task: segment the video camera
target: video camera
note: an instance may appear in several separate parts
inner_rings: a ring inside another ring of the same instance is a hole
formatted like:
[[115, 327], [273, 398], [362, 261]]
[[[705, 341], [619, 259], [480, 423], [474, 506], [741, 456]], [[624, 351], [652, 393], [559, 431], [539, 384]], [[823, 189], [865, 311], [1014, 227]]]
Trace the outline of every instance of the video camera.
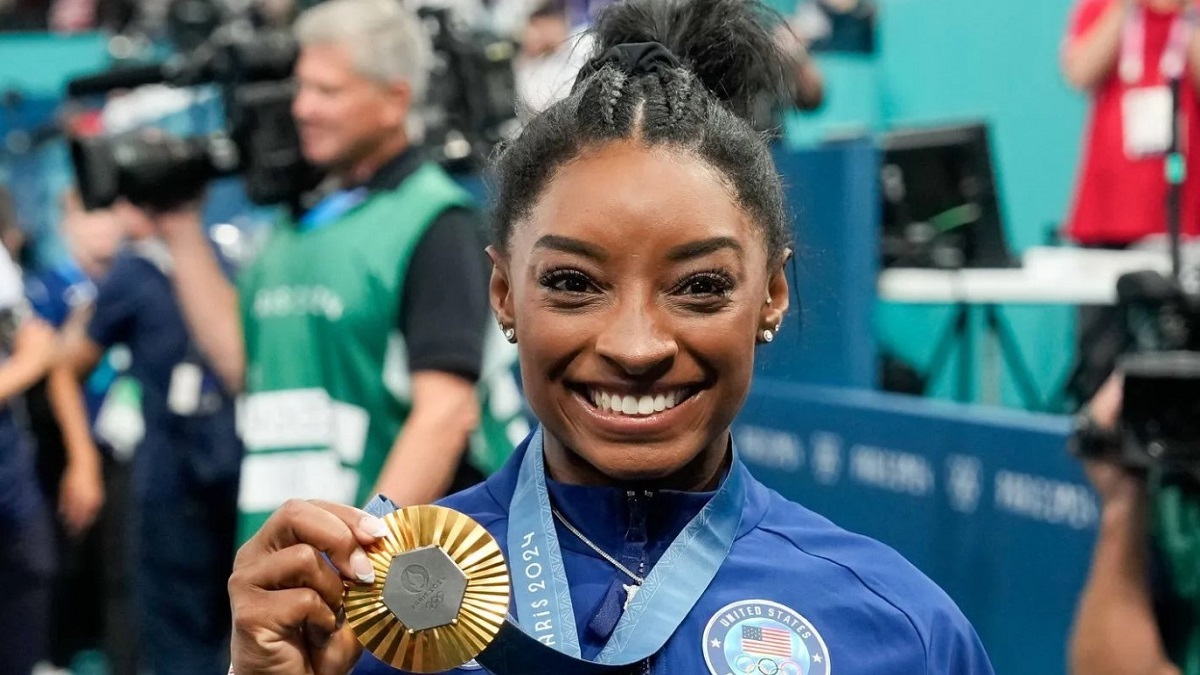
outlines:
[[[111, 137], [75, 139], [71, 144], [71, 156], [84, 206], [89, 209], [105, 207], [121, 196], [148, 206], [167, 206], [194, 196], [211, 180], [240, 173], [249, 199], [259, 205], [294, 203], [319, 183], [322, 174], [304, 160], [290, 108], [295, 93], [292, 72], [299, 50], [289, 32], [260, 30], [244, 19], [224, 22], [190, 52], [160, 64], [128, 68], [72, 80], [68, 86], [68, 96], [79, 97], [152, 84], [189, 87], [214, 83], [220, 88], [226, 123], [224, 131], [179, 139], [150, 129]], [[418, 14], [430, 35], [435, 59], [425, 108], [414, 112], [424, 118], [425, 144], [439, 162], [451, 170], [468, 170], [484, 163], [494, 145], [515, 131], [515, 85], [512, 67], [516, 46], [497, 37], [460, 31], [446, 10], [423, 9]]]
[[149, 206], [167, 206], [194, 196], [212, 179], [240, 173], [244, 176], [248, 197], [257, 204], [282, 203], [315, 184], [316, 172], [304, 162], [290, 109], [294, 91], [291, 76], [297, 53], [296, 43], [285, 32], [259, 33], [240, 23], [216, 30], [212, 38], [190, 53], [159, 64], [122, 69], [75, 79], [68, 84], [68, 96], [79, 97], [153, 84], [187, 87], [214, 84], [220, 87], [227, 129], [206, 135], [180, 138], [154, 130], [141, 130], [112, 137], [79, 138], [71, 140], [70, 152], [83, 205], [89, 209], [107, 207], [120, 196]]
[[423, 115], [425, 138], [424, 144], [434, 152], [436, 160], [450, 171], [467, 171], [483, 167], [497, 144], [515, 135], [519, 128], [516, 112], [517, 93], [513, 65], [519, 47], [515, 42], [487, 32], [465, 30], [456, 25], [448, 9], [424, 7], [417, 11], [431, 39], [434, 59]]
[[1085, 419], [1077, 429], [1073, 444], [1076, 455], [1110, 459], [1140, 474], [1157, 467], [1170, 471], [1184, 470], [1200, 478], [1200, 292], [1185, 288], [1178, 275], [1164, 275], [1150, 270], [1123, 275], [1117, 284], [1118, 304], [1125, 319], [1133, 349], [1117, 363], [1124, 379], [1123, 401], [1119, 428], [1115, 433], [1093, 429]]

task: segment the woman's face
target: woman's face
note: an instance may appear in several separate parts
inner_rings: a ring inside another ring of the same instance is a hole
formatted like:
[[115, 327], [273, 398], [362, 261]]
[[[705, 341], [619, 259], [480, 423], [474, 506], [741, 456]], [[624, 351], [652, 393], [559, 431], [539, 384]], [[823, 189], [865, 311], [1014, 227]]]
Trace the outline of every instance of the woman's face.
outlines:
[[674, 150], [646, 148], [634, 141], [605, 144], [562, 167], [552, 179], [528, 218], [515, 225], [506, 253], [491, 252], [496, 263], [491, 289], [493, 306], [502, 324], [516, 328], [526, 397], [548, 433], [547, 454], [564, 458], [576, 480], [612, 482], [655, 480], [717, 469], [725, 454], [728, 427], [743, 403], [750, 384], [756, 340], [764, 328], [775, 329], [787, 308], [788, 294], [780, 260], [770, 265], [762, 232], [738, 206], [717, 172], [699, 159]]

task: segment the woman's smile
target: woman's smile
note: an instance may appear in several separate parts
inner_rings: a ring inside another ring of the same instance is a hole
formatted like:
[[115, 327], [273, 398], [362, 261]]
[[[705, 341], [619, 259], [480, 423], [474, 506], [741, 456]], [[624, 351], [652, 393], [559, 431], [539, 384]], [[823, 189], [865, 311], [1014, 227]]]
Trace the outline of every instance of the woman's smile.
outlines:
[[582, 409], [580, 417], [595, 428], [601, 435], [622, 436], [659, 437], [677, 435], [671, 432], [688, 427], [688, 421], [695, 417], [705, 390], [703, 385], [670, 385], [634, 388], [610, 385], [581, 385], [567, 385], [571, 400]]

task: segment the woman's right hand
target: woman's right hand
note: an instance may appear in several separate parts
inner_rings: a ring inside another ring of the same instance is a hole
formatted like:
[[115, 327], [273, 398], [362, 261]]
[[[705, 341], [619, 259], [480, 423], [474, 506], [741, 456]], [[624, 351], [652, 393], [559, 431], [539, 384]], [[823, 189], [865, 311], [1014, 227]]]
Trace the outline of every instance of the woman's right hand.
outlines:
[[343, 607], [343, 580], [373, 581], [375, 572], [362, 547], [376, 541], [386, 530], [381, 520], [352, 507], [316, 501], [290, 500], [274, 513], [255, 536], [239, 550], [228, 586], [233, 618], [231, 650], [233, 672], [240, 675], [347, 675], [360, 655], [359, 642], [346, 622]]

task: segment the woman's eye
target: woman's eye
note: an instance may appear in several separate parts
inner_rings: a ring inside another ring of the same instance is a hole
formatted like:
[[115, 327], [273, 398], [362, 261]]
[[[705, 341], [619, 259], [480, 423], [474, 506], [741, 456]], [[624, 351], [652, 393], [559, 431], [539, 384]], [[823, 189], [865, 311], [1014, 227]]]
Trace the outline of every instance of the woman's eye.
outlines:
[[585, 293], [593, 288], [593, 284], [587, 276], [577, 271], [566, 270], [552, 272], [543, 276], [540, 283], [545, 287], [555, 291], [574, 294]]
[[682, 284], [681, 291], [687, 295], [710, 296], [723, 296], [728, 294], [732, 288], [732, 283], [724, 277], [712, 274], [692, 276]]

